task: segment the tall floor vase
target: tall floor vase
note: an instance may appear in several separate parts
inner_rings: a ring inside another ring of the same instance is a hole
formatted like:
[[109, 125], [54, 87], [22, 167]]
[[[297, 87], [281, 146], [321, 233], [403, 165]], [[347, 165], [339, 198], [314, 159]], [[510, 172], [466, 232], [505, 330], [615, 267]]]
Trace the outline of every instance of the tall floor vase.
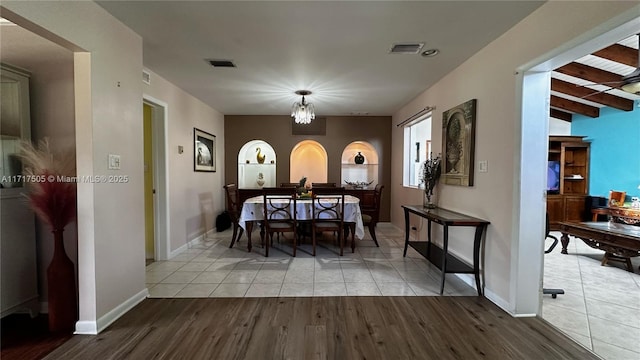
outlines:
[[52, 260], [47, 269], [48, 295], [48, 314], [49, 330], [52, 332], [73, 332], [75, 323], [77, 319], [77, 308], [76, 285], [74, 265], [67, 255], [64, 247], [63, 234], [63, 230], [54, 230], [54, 252]]

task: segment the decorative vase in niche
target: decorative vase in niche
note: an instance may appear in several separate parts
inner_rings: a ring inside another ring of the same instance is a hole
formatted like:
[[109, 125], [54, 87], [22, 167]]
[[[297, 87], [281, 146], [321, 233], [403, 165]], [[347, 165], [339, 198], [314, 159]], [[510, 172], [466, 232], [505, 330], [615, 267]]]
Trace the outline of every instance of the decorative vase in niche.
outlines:
[[74, 265], [67, 255], [64, 246], [63, 235], [63, 230], [54, 230], [54, 251], [52, 260], [47, 269], [48, 295], [48, 316], [49, 330], [52, 332], [64, 332], [69, 333], [73, 332], [77, 318], [76, 282]]
[[363, 164], [365, 160], [365, 157], [360, 153], [362, 152], [358, 152], [358, 153], [354, 158], [355, 164]]
[[259, 187], [263, 187], [265, 183], [264, 177], [263, 173], [259, 173], [256, 181]]

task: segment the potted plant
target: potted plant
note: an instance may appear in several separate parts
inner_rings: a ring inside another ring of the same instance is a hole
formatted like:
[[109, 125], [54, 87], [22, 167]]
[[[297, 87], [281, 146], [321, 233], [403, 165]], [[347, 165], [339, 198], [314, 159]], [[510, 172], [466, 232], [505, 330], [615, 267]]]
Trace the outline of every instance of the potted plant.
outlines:
[[52, 259], [47, 269], [48, 299], [48, 312], [49, 330], [53, 332], [72, 332], [77, 318], [76, 280], [74, 265], [67, 255], [64, 248], [63, 233], [64, 229], [76, 216], [76, 186], [73, 175], [75, 174], [75, 157], [71, 154], [65, 154], [56, 159], [50, 150], [48, 141], [45, 137], [35, 148], [30, 142], [23, 142], [20, 147], [20, 152], [24, 167], [25, 180], [31, 190], [27, 195], [30, 206], [41, 220], [49, 226], [53, 234], [54, 242], [54, 251]]
[[420, 179], [422, 184], [424, 184], [425, 200], [424, 206], [427, 208], [434, 208], [437, 206], [432, 202], [433, 190], [440, 176], [441, 172], [441, 155], [439, 154], [434, 157], [432, 152], [428, 159], [423, 162], [421, 170]]

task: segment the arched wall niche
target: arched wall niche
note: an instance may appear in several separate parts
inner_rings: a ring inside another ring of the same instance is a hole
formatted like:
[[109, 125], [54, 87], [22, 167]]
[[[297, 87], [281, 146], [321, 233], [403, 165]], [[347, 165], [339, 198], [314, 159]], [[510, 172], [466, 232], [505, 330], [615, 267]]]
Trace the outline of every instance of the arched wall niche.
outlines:
[[272, 146], [264, 140], [251, 140], [243, 145], [238, 153], [238, 188], [245, 189], [268, 187], [272, 187], [276, 186], [276, 154]]
[[[341, 179], [342, 185], [347, 185], [347, 182], [352, 183], [371, 183], [368, 187], [373, 188], [379, 182], [378, 173], [379, 171], [378, 166], [379, 156], [374, 146], [365, 141], [354, 141], [346, 146], [341, 157]], [[360, 164], [356, 163], [356, 156], [360, 154], [364, 157], [364, 161]]]
[[291, 151], [290, 160], [290, 182], [297, 182], [303, 177], [307, 177], [307, 184], [311, 185], [314, 182], [327, 182], [328, 174], [328, 156], [324, 147], [316, 141], [310, 140], [304, 140], [295, 145]]

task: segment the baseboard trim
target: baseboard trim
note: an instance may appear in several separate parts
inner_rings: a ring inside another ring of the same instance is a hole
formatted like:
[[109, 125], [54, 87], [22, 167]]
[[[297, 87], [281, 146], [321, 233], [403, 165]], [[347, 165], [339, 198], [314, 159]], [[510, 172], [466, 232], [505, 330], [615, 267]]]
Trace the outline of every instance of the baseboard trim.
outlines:
[[193, 245], [201, 243], [204, 241], [205, 236], [206, 235], [202, 234], [189, 241], [180, 247], [170, 252], [170, 254], [169, 259], [173, 258], [178, 255], [182, 253], [193, 246]]
[[96, 335], [102, 331], [127, 312], [148, 297], [149, 293], [147, 287], [141, 291], [114, 308], [96, 321], [78, 321], [76, 324], [76, 330], [73, 334], [82, 335]]
[[[485, 287], [483, 290], [484, 296], [490, 301], [513, 317], [526, 317], [529, 315], [515, 314], [510, 308], [510, 304], [506, 301]], [[475, 276], [471, 274], [455, 274], [458, 278], [467, 284], [475, 289]]]
[[515, 318], [522, 318], [537, 317], [537, 315], [535, 314], [510, 314]]
[[493, 303], [507, 313], [512, 316], [516, 315], [512, 309], [510, 303], [499, 296], [497, 295], [489, 289], [488, 290], [485, 286], [484, 292], [484, 296]]
[[206, 240], [209, 236], [210, 235], [215, 232], [216, 232], [214, 227], [213, 229], [207, 231], [203, 234], [200, 234], [177, 249], [170, 252], [169, 257], [169, 259], [173, 258], [178, 255], [182, 253], [186, 250], [190, 248], [194, 245], [202, 243], [206, 241]]
[[209, 236], [217, 232], [217, 227], [216, 229], [215, 227], [210, 230], [209, 230], [205, 233], [203, 237], [202, 242], [206, 242], [207, 239], [209, 239]]
[[38, 295], [36, 294], [30, 298], [25, 300], [19, 304], [17, 304], [8, 308], [3, 309], [1, 313], [2, 317], [15, 313], [28, 313], [32, 319], [33, 318], [36, 317], [40, 311], [41, 305], [38, 300]]
[[79, 335], [97, 335], [98, 331], [97, 330], [97, 326], [95, 321], [77, 321], [76, 324], [76, 329], [74, 333], [74, 334]]

